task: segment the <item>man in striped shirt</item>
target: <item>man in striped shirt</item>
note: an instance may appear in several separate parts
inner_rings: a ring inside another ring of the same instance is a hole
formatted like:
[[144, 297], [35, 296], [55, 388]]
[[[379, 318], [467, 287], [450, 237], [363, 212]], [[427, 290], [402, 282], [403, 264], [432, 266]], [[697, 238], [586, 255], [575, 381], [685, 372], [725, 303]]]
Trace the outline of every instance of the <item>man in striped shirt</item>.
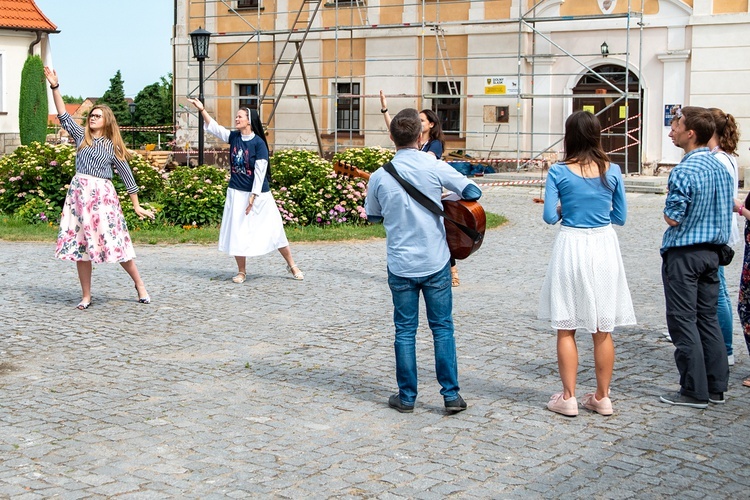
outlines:
[[733, 206], [731, 177], [725, 168], [710, 152], [706, 145], [713, 134], [715, 126], [711, 113], [707, 109], [696, 107], [685, 107], [672, 120], [670, 136], [676, 146], [683, 148], [686, 153], [682, 160], [670, 173], [664, 218], [669, 226], [664, 234], [661, 250], [663, 260], [662, 275], [666, 302], [667, 324], [675, 349], [675, 361], [680, 374], [681, 390], [661, 396], [661, 401], [668, 404], [706, 409], [708, 403], [723, 404], [729, 374], [726, 350], [717, 317], [719, 250], [729, 239]]

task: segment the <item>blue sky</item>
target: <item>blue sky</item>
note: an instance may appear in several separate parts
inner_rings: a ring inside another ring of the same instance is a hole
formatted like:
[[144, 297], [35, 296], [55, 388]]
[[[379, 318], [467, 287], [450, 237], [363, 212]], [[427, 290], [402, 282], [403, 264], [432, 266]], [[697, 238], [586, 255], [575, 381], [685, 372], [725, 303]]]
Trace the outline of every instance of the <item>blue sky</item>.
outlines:
[[172, 69], [171, 33], [173, 21], [173, 0], [34, 0], [38, 7], [57, 26], [60, 33], [50, 35], [52, 62], [59, 76], [62, 94], [78, 97], [100, 97], [109, 87], [111, 79], [119, 69], [123, 78], [126, 97], [133, 97], [146, 86], [158, 82], [161, 76], [166, 76]]

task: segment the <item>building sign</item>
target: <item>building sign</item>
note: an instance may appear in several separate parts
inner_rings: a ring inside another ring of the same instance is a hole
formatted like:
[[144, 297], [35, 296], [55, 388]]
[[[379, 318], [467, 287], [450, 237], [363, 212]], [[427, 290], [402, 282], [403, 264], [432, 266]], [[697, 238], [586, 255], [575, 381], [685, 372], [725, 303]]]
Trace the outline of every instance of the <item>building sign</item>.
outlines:
[[487, 77], [485, 80], [485, 95], [518, 95], [519, 91], [518, 80], [517, 78], [503, 77]]
[[608, 14], [612, 13], [616, 6], [617, 0], [598, 0], [599, 7], [603, 14]]
[[664, 126], [669, 127], [673, 118], [681, 109], [681, 104], [669, 104], [664, 106]]
[[588, 112], [592, 114], [596, 114], [595, 106], [593, 105], [583, 105], [582, 110], [586, 112]]

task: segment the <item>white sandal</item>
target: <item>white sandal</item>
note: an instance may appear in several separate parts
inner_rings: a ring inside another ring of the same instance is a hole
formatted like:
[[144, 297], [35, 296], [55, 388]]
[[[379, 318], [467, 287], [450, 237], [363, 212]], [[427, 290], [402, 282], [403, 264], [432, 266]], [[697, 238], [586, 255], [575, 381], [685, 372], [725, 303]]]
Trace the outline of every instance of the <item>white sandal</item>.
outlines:
[[246, 273], [244, 272], [238, 272], [238, 274], [232, 278], [232, 282], [240, 284], [243, 283], [246, 279]]
[[295, 266], [287, 266], [286, 268], [289, 273], [292, 274], [294, 280], [304, 280], [304, 276], [303, 272], [299, 269], [297, 265], [293, 265]]

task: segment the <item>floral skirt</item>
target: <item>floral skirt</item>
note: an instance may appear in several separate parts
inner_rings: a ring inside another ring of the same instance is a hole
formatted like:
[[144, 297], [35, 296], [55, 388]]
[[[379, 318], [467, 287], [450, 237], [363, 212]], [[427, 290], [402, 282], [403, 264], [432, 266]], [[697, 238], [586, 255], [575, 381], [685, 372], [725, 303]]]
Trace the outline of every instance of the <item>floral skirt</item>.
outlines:
[[125, 262], [135, 258], [135, 254], [115, 188], [110, 180], [77, 173], [71, 181], [63, 209], [55, 254], [58, 259], [74, 261], [90, 261], [94, 263], [114, 262]]

